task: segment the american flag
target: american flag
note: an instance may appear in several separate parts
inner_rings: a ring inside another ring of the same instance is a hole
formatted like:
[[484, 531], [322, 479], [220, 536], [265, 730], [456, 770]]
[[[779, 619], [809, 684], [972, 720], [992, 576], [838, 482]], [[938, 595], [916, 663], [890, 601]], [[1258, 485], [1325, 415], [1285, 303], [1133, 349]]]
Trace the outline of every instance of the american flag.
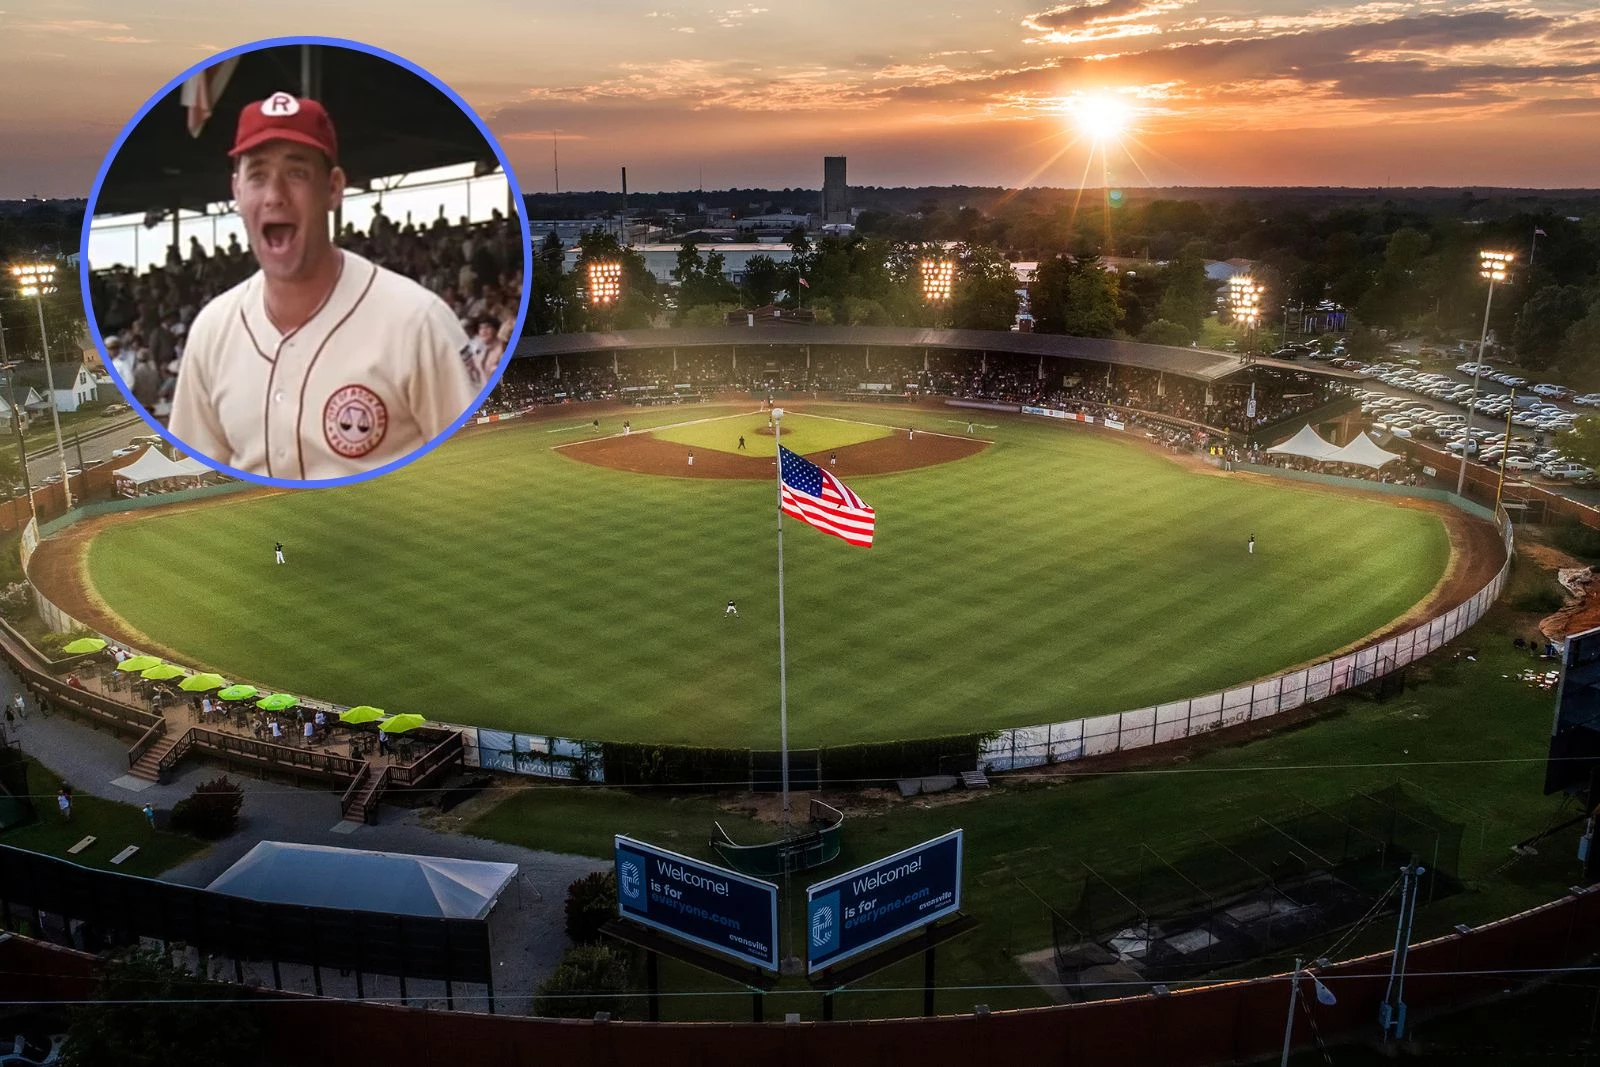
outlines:
[[780, 445], [781, 511], [788, 515], [854, 545], [868, 547], [872, 545], [875, 523], [875, 512], [835, 476]]

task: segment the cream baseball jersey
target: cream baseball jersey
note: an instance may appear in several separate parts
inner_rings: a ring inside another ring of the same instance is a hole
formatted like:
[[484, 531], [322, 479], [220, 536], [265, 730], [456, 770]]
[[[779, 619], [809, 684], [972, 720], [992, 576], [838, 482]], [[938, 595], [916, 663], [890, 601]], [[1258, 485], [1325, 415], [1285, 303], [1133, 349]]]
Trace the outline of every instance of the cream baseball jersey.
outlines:
[[190, 329], [170, 421], [170, 431], [194, 453], [251, 473], [294, 480], [324, 480], [363, 472], [400, 459], [440, 434], [469, 408], [482, 382], [463, 330], [446, 304], [419, 284], [343, 250], [340, 276], [326, 302], [303, 326], [281, 335], [264, 310], [264, 278], [259, 272], [203, 307]]

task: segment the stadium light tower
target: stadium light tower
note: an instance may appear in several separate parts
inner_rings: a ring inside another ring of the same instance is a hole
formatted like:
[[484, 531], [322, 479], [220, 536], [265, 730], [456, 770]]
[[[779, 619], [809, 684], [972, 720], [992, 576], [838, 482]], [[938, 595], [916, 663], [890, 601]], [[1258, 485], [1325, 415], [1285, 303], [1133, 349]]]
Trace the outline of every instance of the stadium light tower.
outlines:
[[1243, 324], [1247, 330], [1247, 337], [1253, 335], [1261, 317], [1261, 301], [1266, 288], [1259, 284], [1249, 275], [1233, 275], [1228, 282], [1228, 305], [1235, 324]]
[[[22, 297], [32, 297], [35, 301], [38, 314], [47, 383], [51, 398], [51, 410], [61, 471], [66, 508], [70, 510], [72, 503], [70, 480], [61, 431], [43, 311], [43, 297], [56, 291], [54, 282], [56, 267], [50, 263], [27, 263], [12, 266], [12, 276], [18, 280]], [[23, 473], [27, 479], [27, 471], [25, 465]]]
[[592, 308], [613, 304], [620, 298], [623, 268], [621, 262], [617, 261], [590, 261], [587, 266], [587, 301]]
[[1489, 282], [1484, 316], [1474, 369], [1472, 394], [1466, 409], [1466, 419], [1456, 493], [1459, 498], [1463, 494], [1471, 435], [1473, 417], [1478, 396], [1487, 332], [1495, 285], [1507, 279], [1515, 253], [1487, 250], [1480, 250], [1480, 276]]
[[949, 259], [924, 259], [920, 264], [923, 297], [929, 303], [935, 306], [949, 302], [952, 298], [956, 264]]

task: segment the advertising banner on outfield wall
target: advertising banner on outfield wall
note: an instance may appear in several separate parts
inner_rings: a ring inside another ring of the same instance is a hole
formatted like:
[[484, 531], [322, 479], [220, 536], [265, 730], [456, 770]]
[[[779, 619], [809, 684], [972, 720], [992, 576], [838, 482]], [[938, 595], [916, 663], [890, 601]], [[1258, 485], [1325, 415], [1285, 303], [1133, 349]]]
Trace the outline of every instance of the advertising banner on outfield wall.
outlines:
[[620, 916], [662, 931], [733, 959], [774, 971], [778, 970], [778, 886], [618, 835], [613, 839]]
[[807, 888], [807, 974], [830, 967], [960, 909], [963, 832], [958, 830]]

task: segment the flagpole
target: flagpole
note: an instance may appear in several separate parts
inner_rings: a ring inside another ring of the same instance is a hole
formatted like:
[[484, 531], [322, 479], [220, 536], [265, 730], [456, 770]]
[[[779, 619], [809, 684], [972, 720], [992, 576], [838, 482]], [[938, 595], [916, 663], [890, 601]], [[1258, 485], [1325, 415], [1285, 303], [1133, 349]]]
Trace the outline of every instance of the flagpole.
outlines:
[[776, 510], [777, 524], [779, 656], [780, 664], [780, 730], [782, 809], [783, 836], [788, 837], [790, 829], [790, 802], [787, 727], [786, 650], [783, 553], [782, 469], [781, 458], [781, 419], [785, 410], [774, 407], [770, 412], [775, 432], [778, 505]]

